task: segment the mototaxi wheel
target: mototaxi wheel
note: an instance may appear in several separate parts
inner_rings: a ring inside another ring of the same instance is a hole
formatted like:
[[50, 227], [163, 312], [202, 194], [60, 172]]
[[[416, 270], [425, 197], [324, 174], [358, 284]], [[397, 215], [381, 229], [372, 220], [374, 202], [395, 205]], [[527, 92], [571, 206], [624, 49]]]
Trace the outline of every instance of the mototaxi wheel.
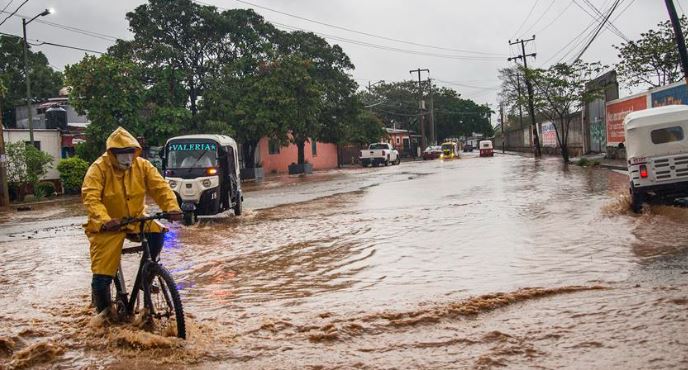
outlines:
[[243, 199], [242, 194], [243, 193], [239, 192], [237, 194], [237, 200], [233, 208], [235, 216], [239, 216], [242, 214], [242, 210], [243, 206], [242, 207]]
[[637, 214], [642, 212], [642, 208], [644, 201], [645, 203], [646, 198], [645, 194], [643, 192], [636, 190], [633, 186], [629, 189], [631, 198], [631, 202], [630, 206], [632, 211]]
[[185, 212], [183, 216], [183, 221], [184, 225], [189, 226], [195, 224], [197, 220], [197, 216], [195, 212]]

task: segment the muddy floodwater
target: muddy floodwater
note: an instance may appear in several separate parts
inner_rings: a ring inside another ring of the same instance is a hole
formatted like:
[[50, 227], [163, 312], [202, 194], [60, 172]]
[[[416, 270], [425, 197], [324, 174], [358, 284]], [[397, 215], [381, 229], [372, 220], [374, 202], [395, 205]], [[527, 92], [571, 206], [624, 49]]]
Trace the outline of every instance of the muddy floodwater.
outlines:
[[[510, 155], [482, 158], [469, 155], [459, 160], [404, 163], [391, 167], [335, 171], [306, 178], [287, 178], [246, 186], [245, 215], [204, 218], [195, 226], [172, 225], [161, 260], [178, 282], [190, 329], [188, 341], [155, 336], [125, 324], [102, 327], [90, 326], [88, 243], [80, 227], [85, 214], [76, 198], [34, 206], [33, 211], [0, 213], [0, 367], [148, 369], [152, 367], [237, 369], [426, 368], [610, 368], [621, 369], [688, 368], [688, 210], [653, 206], [636, 216], [628, 211], [627, 175], [602, 168], [564, 167], [557, 158], [540, 160]], [[123, 261], [128, 278], [133, 275], [138, 256], [126, 256]]]

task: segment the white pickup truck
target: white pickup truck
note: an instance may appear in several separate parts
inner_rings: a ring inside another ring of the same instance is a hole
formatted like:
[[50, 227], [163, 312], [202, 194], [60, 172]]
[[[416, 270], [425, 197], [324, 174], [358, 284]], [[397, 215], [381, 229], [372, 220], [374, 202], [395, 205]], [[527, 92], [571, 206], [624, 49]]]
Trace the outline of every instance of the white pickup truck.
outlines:
[[361, 150], [360, 157], [360, 162], [363, 167], [366, 167], [370, 165], [377, 166], [383, 164], [386, 166], [390, 164], [400, 164], [400, 157], [398, 151], [392, 147], [392, 145], [388, 143], [372, 143], [367, 150]]

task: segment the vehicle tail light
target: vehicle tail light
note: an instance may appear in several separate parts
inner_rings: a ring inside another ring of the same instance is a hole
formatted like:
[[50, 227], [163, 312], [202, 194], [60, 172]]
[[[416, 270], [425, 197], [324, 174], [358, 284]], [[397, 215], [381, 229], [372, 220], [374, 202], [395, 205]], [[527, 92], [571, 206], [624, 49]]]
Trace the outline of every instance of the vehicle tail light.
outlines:
[[646, 165], [640, 165], [640, 177], [642, 178], [646, 178], [648, 177], [648, 173]]
[[209, 175], [216, 175], [218, 171], [217, 168], [208, 168], [206, 172], [208, 176]]

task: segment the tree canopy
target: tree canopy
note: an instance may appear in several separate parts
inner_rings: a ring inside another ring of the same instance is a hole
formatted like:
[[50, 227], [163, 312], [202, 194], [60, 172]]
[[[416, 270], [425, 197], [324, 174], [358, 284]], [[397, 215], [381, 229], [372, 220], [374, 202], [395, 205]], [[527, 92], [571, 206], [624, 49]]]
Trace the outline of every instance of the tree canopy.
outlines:
[[[633, 40], [613, 46], [617, 49], [620, 61], [615, 66], [620, 80], [629, 87], [640, 86], [658, 87], [676, 82], [683, 78], [680, 61], [673, 30], [671, 23], [667, 20], [658, 24], [656, 28], [641, 34], [639, 40]], [[680, 20], [681, 28], [685, 34], [688, 30], [688, 18], [682, 16]]]
[[[23, 54], [23, 40], [13, 36], [0, 36], [0, 80], [4, 81], [7, 92], [4, 96], [0, 96], [0, 107], [2, 107], [3, 122], [13, 127], [16, 123], [15, 106], [26, 104], [26, 87]], [[58, 92], [63, 86], [61, 73], [54, 70], [48, 63], [46, 56], [41, 52], [33, 52], [29, 46], [28, 59], [31, 84], [32, 102], [56, 96]]]

